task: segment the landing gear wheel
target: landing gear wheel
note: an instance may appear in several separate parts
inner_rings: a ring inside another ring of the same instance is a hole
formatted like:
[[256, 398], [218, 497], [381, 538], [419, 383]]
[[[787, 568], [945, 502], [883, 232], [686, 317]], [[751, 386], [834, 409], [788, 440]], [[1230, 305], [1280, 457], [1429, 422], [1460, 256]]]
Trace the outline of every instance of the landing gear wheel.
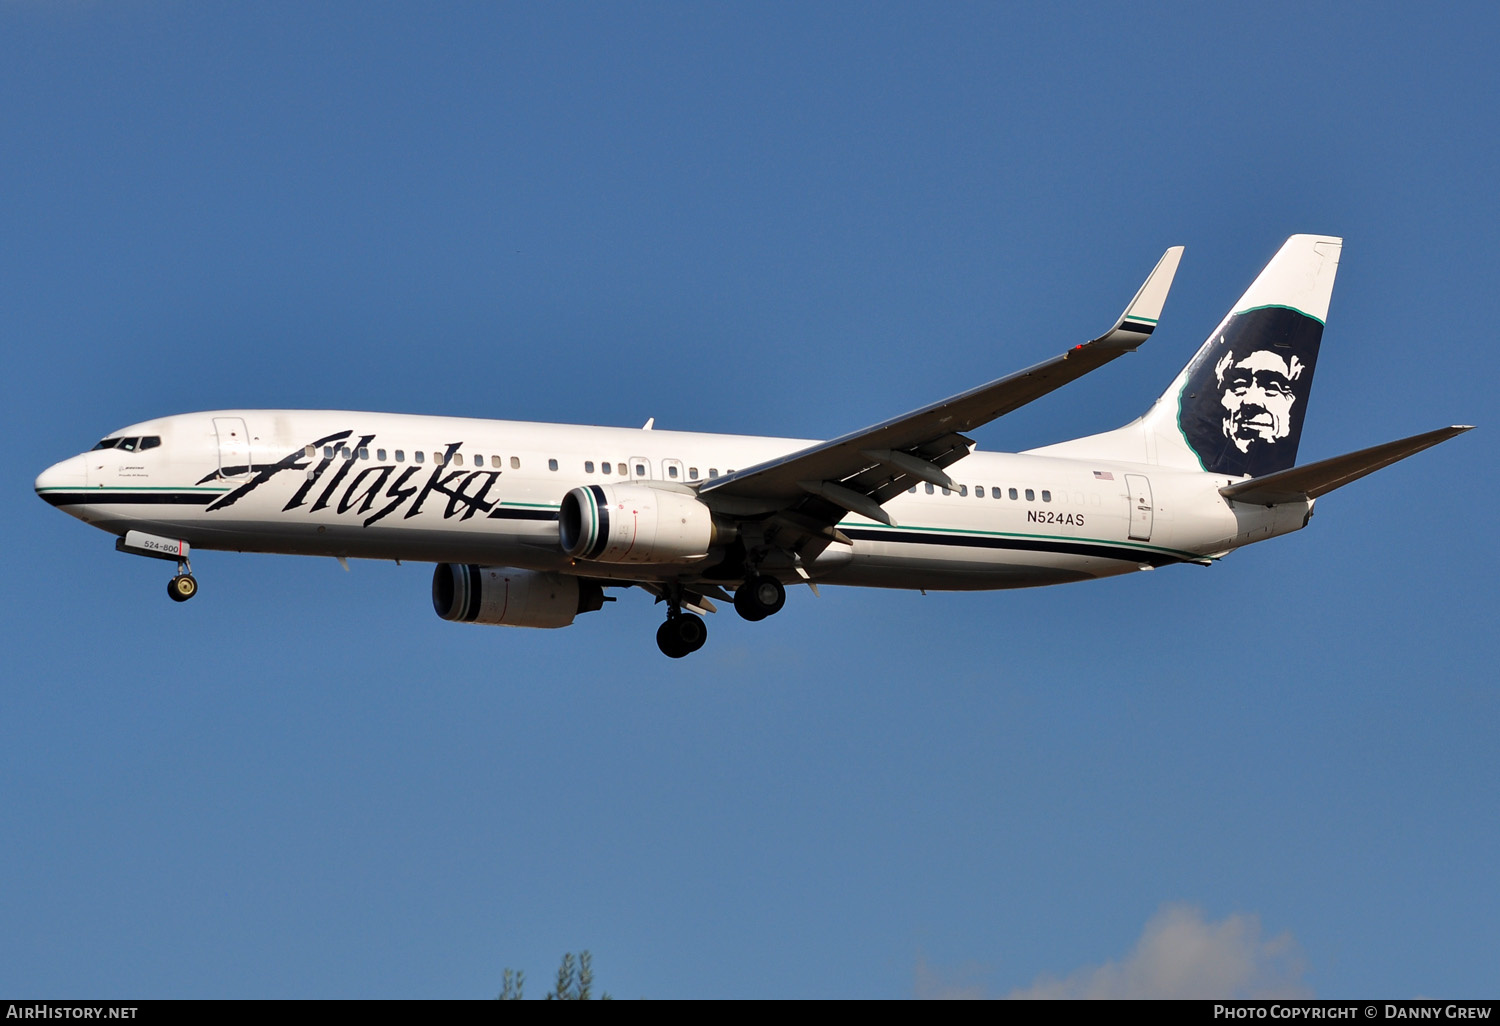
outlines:
[[776, 613], [784, 606], [786, 597], [785, 589], [779, 580], [768, 575], [757, 575], [749, 579], [735, 592], [734, 603], [736, 610], [742, 618], [748, 621], [758, 621]]
[[189, 574], [179, 574], [171, 579], [168, 584], [168, 593], [172, 600], [179, 602], [184, 602], [194, 597], [198, 591], [198, 586], [194, 577]]
[[690, 613], [682, 613], [663, 622], [657, 631], [656, 640], [661, 652], [671, 658], [681, 658], [701, 648], [706, 641], [707, 635], [706, 623], [698, 616]]

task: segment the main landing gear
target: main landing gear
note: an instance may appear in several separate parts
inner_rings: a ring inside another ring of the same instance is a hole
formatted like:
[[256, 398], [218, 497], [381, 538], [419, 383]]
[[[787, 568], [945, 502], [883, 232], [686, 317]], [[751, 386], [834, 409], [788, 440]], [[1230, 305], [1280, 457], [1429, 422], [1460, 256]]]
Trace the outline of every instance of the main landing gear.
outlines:
[[750, 577], [734, 594], [734, 604], [737, 612], [743, 619], [753, 622], [761, 620], [781, 610], [786, 600], [785, 588], [780, 581], [771, 576], [762, 574]]
[[695, 614], [679, 610], [670, 614], [658, 629], [656, 637], [657, 643], [661, 651], [670, 658], [681, 658], [701, 648], [707, 640], [707, 629], [703, 619]]
[[656, 638], [659, 649], [670, 658], [681, 658], [702, 648], [707, 638], [707, 628], [702, 618], [691, 612], [682, 609], [683, 591], [680, 585], [673, 584], [666, 587], [658, 600], [665, 600], [668, 607], [667, 619], [658, 628]]
[[[661, 597], [668, 603], [668, 617], [657, 630], [656, 638], [659, 649], [670, 658], [681, 658], [702, 648], [707, 638], [706, 624], [701, 617], [682, 608], [682, 590], [680, 586], [670, 586]], [[785, 588], [780, 581], [769, 575], [757, 574], [752, 576], [735, 592], [733, 601], [737, 612], [747, 621], [759, 621], [781, 610], [786, 602]]]

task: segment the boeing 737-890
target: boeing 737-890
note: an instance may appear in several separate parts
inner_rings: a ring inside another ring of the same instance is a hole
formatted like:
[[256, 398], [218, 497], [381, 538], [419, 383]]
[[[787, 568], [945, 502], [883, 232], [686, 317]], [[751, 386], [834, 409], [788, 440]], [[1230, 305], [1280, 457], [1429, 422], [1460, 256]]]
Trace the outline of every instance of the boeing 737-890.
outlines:
[[1341, 249], [1339, 238], [1303, 235], [1290, 238], [1145, 415], [1120, 429], [1015, 454], [978, 452], [967, 433], [1141, 346], [1157, 323], [1183, 250], [1169, 248], [1111, 330], [1048, 361], [885, 422], [827, 441], [485, 420], [335, 411], [234, 410], [174, 415], [129, 426], [41, 473], [35, 488], [44, 500], [117, 537], [116, 549], [177, 562], [168, 594], [180, 602], [198, 593], [189, 560], [192, 548], [435, 562], [432, 599], [441, 618], [471, 623], [556, 628], [602, 606], [606, 588], [638, 586], [666, 603], [657, 645], [670, 657], [700, 649], [708, 633], [700, 614], [727, 600], [750, 622], [781, 611], [789, 584], [964, 590], [1014, 588], [1082, 581], [1177, 563], [1211, 563], [1234, 549], [1305, 527], [1318, 496], [1469, 429], [1456, 425], [1297, 468], [1295, 461]]

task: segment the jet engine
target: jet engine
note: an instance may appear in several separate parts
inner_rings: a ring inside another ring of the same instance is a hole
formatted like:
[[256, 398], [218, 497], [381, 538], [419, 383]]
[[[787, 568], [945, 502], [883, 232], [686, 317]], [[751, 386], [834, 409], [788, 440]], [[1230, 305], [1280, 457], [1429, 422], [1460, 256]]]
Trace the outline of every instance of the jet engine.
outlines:
[[719, 539], [710, 509], [691, 494], [636, 484], [590, 485], [574, 488], [563, 497], [558, 518], [562, 549], [574, 558], [613, 563], [680, 563], [704, 559], [711, 545]]
[[501, 567], [440, 563], [435, 568], [432, 589], [433, 604], [438, 616], [449, 621], [540, 628], [557, 628], [570, 625], [577, 614], [601, 609], [604, 598], [600, 584], [564, 575]]

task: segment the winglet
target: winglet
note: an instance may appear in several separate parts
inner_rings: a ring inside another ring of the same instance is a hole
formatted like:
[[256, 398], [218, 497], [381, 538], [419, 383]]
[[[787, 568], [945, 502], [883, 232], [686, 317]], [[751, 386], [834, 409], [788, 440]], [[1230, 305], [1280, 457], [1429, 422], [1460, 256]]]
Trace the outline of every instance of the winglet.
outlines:
[[1184, 250], [1183, 246], [1173, 246], [1166, 251], [1111, 330], [1091, 343], [1132, 350], [1145, 341], [1153, 332], [1159, 320]]

